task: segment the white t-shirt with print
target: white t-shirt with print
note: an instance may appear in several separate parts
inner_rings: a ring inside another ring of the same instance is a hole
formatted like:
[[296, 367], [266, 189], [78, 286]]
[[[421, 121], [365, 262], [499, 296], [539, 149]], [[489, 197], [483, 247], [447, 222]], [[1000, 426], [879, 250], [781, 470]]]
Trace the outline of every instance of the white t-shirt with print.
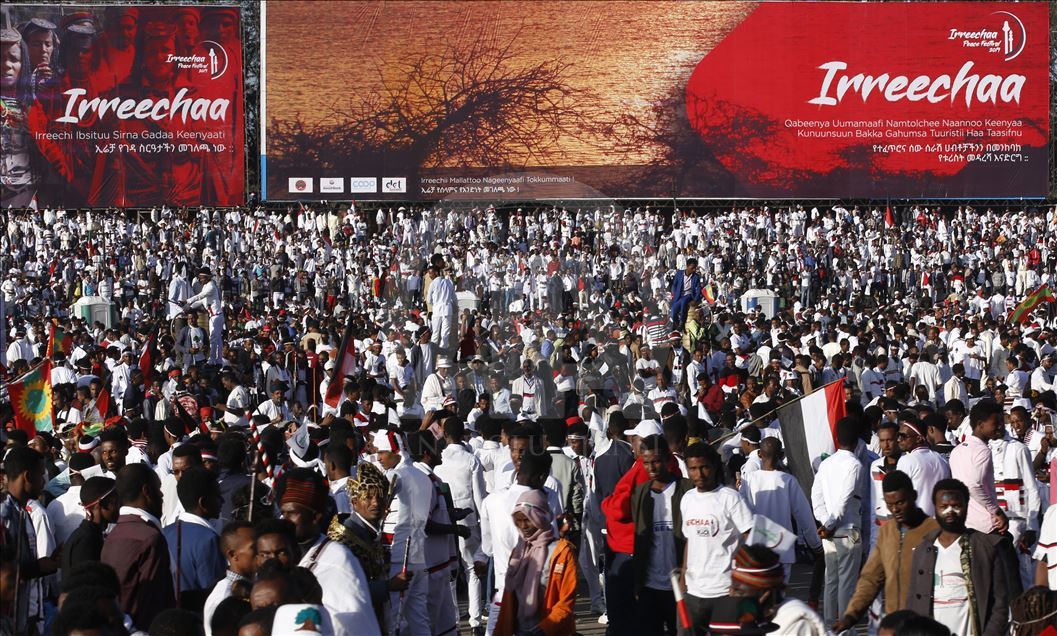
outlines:
[[690, 491], [681, 499], [682, 529], [687, 541], [687, 561], [685, 577], [688, 593], [699, 598], [712, 598], [726, 595], [729, 591], [733, 556], [741, 542], [741, 535], [751, 529], [753, 516], [748, 506], [736, 491], [729, 487], [721, 486], [710, 492]]

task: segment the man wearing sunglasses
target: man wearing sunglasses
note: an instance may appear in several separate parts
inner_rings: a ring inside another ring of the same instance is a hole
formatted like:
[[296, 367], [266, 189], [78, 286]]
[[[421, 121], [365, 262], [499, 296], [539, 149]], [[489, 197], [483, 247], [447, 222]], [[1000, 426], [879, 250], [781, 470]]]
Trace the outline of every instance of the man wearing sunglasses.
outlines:
[[897, 435], [897, 442], [903, 454], [898, 460], [897, 469], [905, 473], [910, 477], [917, 495], [917, 505], [928, 515], [934, 515], [934, 509], [931, 494], [935, 484], [951, 475], [947, 460], [940, 454], [930, 448], [925, 438], [923, 424], [912, 411], [902, 411], [898, 417], [899, 431]]

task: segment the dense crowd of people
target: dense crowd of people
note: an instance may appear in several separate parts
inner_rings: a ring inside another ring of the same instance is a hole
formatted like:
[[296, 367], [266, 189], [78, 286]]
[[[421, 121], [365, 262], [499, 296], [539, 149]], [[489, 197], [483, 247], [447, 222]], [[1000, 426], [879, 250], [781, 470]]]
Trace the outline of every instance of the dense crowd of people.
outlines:
[[[110, 211], [8, 209], [0, 242], [0, 292], [4, 493], [0, 506], [0, 607], [4, 634], [429, 634], [570, 635], [596, 617], [609, 634], [838, 633], [856, 627], [880, 634], [1041, 634], [1057, 617], [1057, 454], [1057, 322], [1048, 291], [1057, 270], [1057, 211], [1042, 208], [737, 206], [706, 210], [340, 206], [322, 203], [284, 208]], [[842, 416], [833, 421], [831, 447], [804, 475], [802, 440], [779, 414], [809, 394], [830, 386], [843, 387]], [[46, 373], [51, 410], [35, 414], [18, 386], [35, 372]], [[793, 570], [811, 580], [806, 594], [789, 594]], [[1014, 312], [1027, 297], [1034, 309]]]

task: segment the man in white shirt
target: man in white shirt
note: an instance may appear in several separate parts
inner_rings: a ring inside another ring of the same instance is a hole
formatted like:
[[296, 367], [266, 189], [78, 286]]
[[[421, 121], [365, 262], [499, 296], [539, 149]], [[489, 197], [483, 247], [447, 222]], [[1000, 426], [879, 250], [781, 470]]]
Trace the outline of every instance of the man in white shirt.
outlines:
[[508, 417], [513, 417], [511, 402], [512, 393], [510, 389], [503, 386], [499, 376], [491, 376], [488, 381], [489, 390], [491, 395], [491, 410], [493, 414]]
[[335, 636], [381, 635], [372, 605], [367, 580], [359, 561], [342, 542], [329, 540], [322, 526], [326, 507], [327, 491], [319, 472], [308, 468], [293, 468], [288, 471], [285, 487], [279, 504], [282, 517], [294, 524], [297, 541], [306, 549], [298, 565], [312, 572], [322, 589], [322, 603], [333, 619]]
[[966, 384], [963, 380], [965, 376], [965, 368], [961, 363], [957, 363], [952, 366], [952, 376], [943, 386], [943, 397], [945, 403], [956, 399], [961, 401], [964, 404], [969, 404], [969, 395]]
[[188, 298], [192, 295], [192, 289], [190, 284], [185, 277], [181, 268], [174, 273], [173, 278], [168, 287], [167, 310], [167, 319], [172, 320], [180, 314], [183, 306]]
[[404, 593], [391, 592], [387, 624], [392, 634], [398, 631], [416, 636], [427, 636], [431, 634], [427, 599], [429, 587], [429, 576], [426, 570], [425, 552], [426, 528], [433, 496], [433, 486], [428, 476], [415, 468], [406, 453], [402, 436], [398, 433], [382, 429], [375, 432], [371, 440], [371, 446], [391, 483], [391, 503], [382, 525], [383, 543], [391, 546], [390, 577], [402, 572], [405, 550], [407, 554], [407, 572], [412, 575], [409, 587]]
[[259, 405], [254, 415], [261, 415], [268, 418], [268, 423], [272, 425], [288, 421], [293, 419], [289, 408], [284, 398], [284, 395], [288, 388], [285, 382], [277, 381], [271, 385], [271, 399], [263, 402]]
[[[743, 475], [739, 491], [755, 514], [763, 515], [786, 529], [796, 528], [800, 539], [821, 558], [822, 552], [822, 543], [815, 531], [814, 518], [810, 504], [801, 486], [792, 475], [780, 469], [784, 453], [780, 439], [770, 437], [762, 441], [758, 452], [761, 460], [761, 469]], [[795, 548], [791, 547], [779, 555], [784, 571], [785, 579], [788, 584], [792, 565], [796, 560]]]
[[1033, 558], [1037, 561], [1035, 577], [1035, 584], [1047, 586], [1051, 590], [1057, 591], [1057, 505], [1050, 505], [1043, 517], [1042, 526], [1034, 553]]
[[544, 389], [542, 381], [534, 374], [536, 364], [527, 358], [522, 365], [523, 374], [514, 380], [511, 389], [511, 407], [518, 409], [519, 413], [528, 419], [535, 420], [542, 415], [542, 410], [544, 402]]
[[10, 365], [18, 360], [22, 360], [28, 363], [36, 356], [32, 344], [26, 336], [26, 329], [20, 326], [16, 328], [16, 339], [12, 341], [9, 345], [6, 353], [7, 357], [7, 364]]
[[935, 484], [942, 480], [950, 477], [950, 469], [947, 460], [929, 447], [924, 436], [923, 426], [911, 412], [902, 412], [899, 416], [900, 429], [897, 438], [902, 454], [897, 463], [897, 469], [910, 477], [918, 496], [917, 505], [930, 517], [934, 512], [931, 493]]
[[659, 363], [651, 358], [650, 347], [643, 345], [640, 349], [640, 356], [635, 365], [636, 378], [642, 379], [644, 392], [649, 393], [656, 385], [656, 375], [660, 368]]
[[[457, 523], [468, 529], [469, 537], [458, 537], [458, 547], [468, 584], [468, 602], [469, 624], [472, 629], [480, 625], [482, 605], [482, 582], [474, 567], [475, 555], [480, 551], [481, 535], [479, 512], [487, 495], [482, 467], [478, 459], [462, 442], [464, 427], [462, 421], [456, 417], [445, 418], [442, 426], [446, 445], [441, 452], [441, 463], [434, 468], [434, 473], [448, 485], [454, 507], [469, 511], [466, 517]], [[451, 588], [455, 599], [455, 588], [453, 580]]]
[[451, 371], [452, 365], [448, 358], [442, 356], [437, 359], [435, 372], [427, 377], [423, 386], [421, 401], [424, 410], [428, 412], [442, 410], [445, 398], [454, 396], [454, 384], [449, 375]]
[[861, 375], [862, 402], [864, 406], [868, 405], [874, 400], [884, 395], [886, 371], [889, 360], [886, 355], [880, 354], [875, 359], [875, 364], [873, 368], [865, 370]]
[[207, 268], [203, 267], [198, 272], [198, 278], [202, 285], [201, 291], [187, 299], [186, 307], [190, 309], [200, 307], [206, 310], [208, 314], [209, 338], [209, 364], [220, 366], [222, 360], [223, 344], [223, 333], [225, 321], [221, 299], [220, 287], [213, 280], [213, 273]]
[[1052, 353], [1044, 356], [1041, 361], [1040, 365], [1033, 370], [1030, 376], [1030, 387], [1033, 391], [1042, 392], [1054, 390], [1055, 386], [1052, 379], [1051, 370], [1057, 357]]
[[57, 543], [64, 544], [70, 536], [85, 519], [85, 511], [81, 504], [80, 492], [85, 479], [80, 472], [96, 465], [95, 458], [88, 452], [77, 452], [71, 458], [69, 464], [70, 486], [66, 493], [56, 498], [47, 505], [46, 513]]
[[228, 394], [224, 404], [217, 404], [216, 408], [223, 412], [223, 419], [227, 427], [247, 427], [249, 422], [248, 417], [248, 410], [251, 402], [248, 390], [236, 381], [234, 373], [230, 371], [226, 371], [221, 374], [221, 382]]
[[964, 381], [970, 393], [976, 394], [979, 390], [981, 379], [986, 361], [982, 347], [976, 341], [975, 334], [969, 333], [963, 342], [957, 343], [952, 352], [952, 359], [962, 364], [965, 371]]
[[938, 367], [933, 362], [931, 353], [926, 352], [922, 352], [917, 363], [914, 364], [910, 372], [910, 376], [911, 388], [914, 389], [918, 386], [925, 386], [928, 391], [928, 399], [935, 404], [937, 401], [937, 392], [940, 388], [942, 384]]
[[453, 314], [456, 306], [456, 298], [454, 286], [451, 280], [446, 277], [441, 269], [437, 267], [432, 268], [433, 279], [427, 292], [427, 301], [432, 310], [431, 324], [432, 330], [432, 342], [444, 351], [450, 347], [450, 338]]
[[1028, 373], [1020, 368], [1021, 364], [1019, 356], [1013, 355], [1009, 355], [1005, 361], [1006, 373], [1004, 381], [1006, 385], [1006, 401], [1011, 402], [1017, 399], [1025, 396], [1030, 385], [1030, 377]]
[[723, 464], [717, 450], [703, 443], [696, 443], [687, 448], [685, 455], [690, 480], [694, 483], [694, 490], [686, 493], [680, 502], [681, 532], [687, 541], [682, 564], [686, 592], [685, 601], [693, 625], [702, 626], [696, 633], [703, 634], [715, 607], [729, 593], [733, 555], [752, 526], [753, 516], [747, 504], [735, 490], [722, 485]]
[[[1024, 589], [1030, 588], [1034, 577], [1035, 565], [1031, 557], [1031, 549], [1035, 543], [1039, 528], [1038, 519], [1041, 507], [1040, 495], [1030, 452], [1025, 445], [1007, 432], [1005, 427], [997, 427], [994, 436], [988, 443], [992, 453], [994, 477], [1000, 507], [1006, 512], [1009, 523], [1008, 529], [1018, 556], [1021, 577]], [[1030, 425], [1026, 411], [1020, 406], [1009, 415], [1010, 426], [1022, 430]]]
[[858, 440], [858, 421], [846, 416], [837, 423], [837, 450], [820, 464], [813, 483], [811, 497], [814, 515], [820, 524], [817, 533], [822, 540], [825, 557], [825, 577], [823, 618], [827, 624], [831, 624], [844, 614], [855, 588], [862, 555], [861, 499], [856, 490], [864, 467], [854, 453]]

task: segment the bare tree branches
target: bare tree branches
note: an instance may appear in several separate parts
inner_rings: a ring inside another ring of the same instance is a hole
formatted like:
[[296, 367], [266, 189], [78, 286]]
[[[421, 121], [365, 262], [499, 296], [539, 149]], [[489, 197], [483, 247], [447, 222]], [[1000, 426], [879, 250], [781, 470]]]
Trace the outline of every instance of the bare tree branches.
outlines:
[[357, 94], [333, 109], [327, 123], [308, 124], [301, 118], [286, 122], [273, 120], [269, 135], [279, 164], [315, 169], [373, 167], [381, 163], [418, 170], [443, 167], [491, 167], [517, 171], [532, 165], [561, 165], [568, 162], [569, 145], [601, 147], [620, 123], [620, 118], [604, 111], [593, 91], [572, 85], [573, 65], [558, 57], [540, 62], [520, 62], [516, 47], [520, 30], [502, 42], [483, 35], [474, 40], [453, 45], [444, 52], [419, 56], [377, 70], [382, 90], [370, 95]]

